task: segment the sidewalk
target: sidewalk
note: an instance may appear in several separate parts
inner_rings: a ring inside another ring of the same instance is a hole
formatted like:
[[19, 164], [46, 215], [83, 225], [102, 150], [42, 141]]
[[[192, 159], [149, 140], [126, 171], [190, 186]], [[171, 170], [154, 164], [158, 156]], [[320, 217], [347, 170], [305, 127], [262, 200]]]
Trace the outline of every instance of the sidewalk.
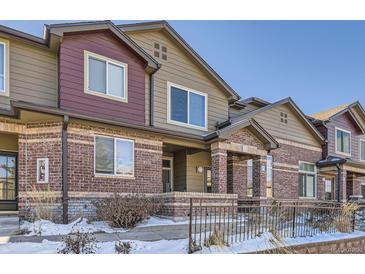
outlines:
[[[126, 232], [110, 233], [95, 233], [94, 235], [97, 241], [102, 242], [107, 242], [121, 240], [129, 240], [150, 241], [169, 240], [188, 239], [188, 224], [183, 224], [181, 225], [163, 225], [159, 226], [137, 227], [130, 230]], [[28, 242], [39, 243], [46, 239], [50, 241], [62, 241], [62, 236], [58, 235], [44, 236], [31, 236], [15, 235], [13, 236], [0, 236], [0, 243], [7, 243]]]

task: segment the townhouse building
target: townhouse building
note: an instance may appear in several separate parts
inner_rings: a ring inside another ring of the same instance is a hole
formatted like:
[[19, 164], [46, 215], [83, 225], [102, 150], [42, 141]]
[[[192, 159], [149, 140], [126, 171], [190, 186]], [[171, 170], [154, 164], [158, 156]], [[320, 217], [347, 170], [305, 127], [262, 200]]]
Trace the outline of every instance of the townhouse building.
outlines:
[[164, 201], [161, 215], [173, 217], [187, 217], [190, 197], [196, 197], [230, 202], [239, 199], [255, 199], [263, 202], [272, 199], [327, 199], [326, 180], [329, 171], [320, 165], [327, 150], [326, 136], [316, 121], [308, 119], [290, 97], [273, 103], [257, 98], [242, 99], [186, 42], [166, 21], [131, 24], [118, 26], [109, 21], [46, 25], [43, 39], [1, 26], [0, 30], [0, 210], [18, 211], [20, 217], [28, 217], [34, 198], [42, 192], [52, 193], [55, 198], [53, 207], [56, 215], [65, 222], [81, 215], [92, 217], [96, 214], [94, 202], [117, 193], [142, 193], [159, 197]]

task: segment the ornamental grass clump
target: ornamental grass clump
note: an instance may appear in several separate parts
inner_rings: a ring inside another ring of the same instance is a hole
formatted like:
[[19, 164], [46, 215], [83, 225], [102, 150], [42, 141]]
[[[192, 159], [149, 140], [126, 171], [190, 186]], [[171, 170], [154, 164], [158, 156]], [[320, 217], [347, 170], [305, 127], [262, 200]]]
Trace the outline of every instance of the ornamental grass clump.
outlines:
[[143, 221], [147, 219], [151, 216], [155, 214], [160, 210], [161, 204], [159, 200], [155, 198], [151, 197], [147, 197], [142, 194], [132, 194], [123, 196], [118, 194], [114, 194], [113, 197], [104, 199], [101, 201], [96, 203], [96, 207], [97, 219], [107, 221], [112, 227], [119, 228], [131, 228], [135, 227], [138, 223]]
[[204, 243], [204, 246], [208, 247], [213, 246], [217, 246], [218, 248], [222, 248], [230, 245], [224, 240], [224, 236], [222, 230], [218, 229], [220, 228], [215, 227], [213, 232]]
[[338, 216], [334, 219], [334, 224], [336, 228], [337, 231], [344, 233], [348, 233], [353, 231], [354, 224], [356, 211], [359, 209], [359, 205], [356, 203], [352, 202], [342, 203]]

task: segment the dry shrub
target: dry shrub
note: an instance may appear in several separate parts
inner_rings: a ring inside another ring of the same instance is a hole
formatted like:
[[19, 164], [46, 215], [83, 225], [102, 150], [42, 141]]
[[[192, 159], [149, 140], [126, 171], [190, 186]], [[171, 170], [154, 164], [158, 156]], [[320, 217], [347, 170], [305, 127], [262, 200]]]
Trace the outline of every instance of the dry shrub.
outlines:
[[360, 206], [356, 203], [352, 202], [342, 203], [339, 214], [334, 220], [334, 223], [337, 231], [344, 233], [352, 232], [353, 227], [354, 223], [354, 220], [356, 212], [359, 207]]
[[41, 190], [37, 188], [37, 187], [33, 185], [32, 188], [32, 195], [30, 198], [30, 211], [31, 215], [30, 217], [32, 221], [38, 220], [42, 219], [52, 221], [56, 221], [55, 218], [54, 214], [53, 209], [57, 201], [57, 197], [55, 195], [51, 190], [49, 185], [47, 185], [47, 189], [45, 190]]
[[115, 243], [115, 251], [119, 254], [129, 254], [131, 249], [131, 245], [130, 242], [127, 242], [119, 241]]
[[222, 248], [225, 246], [229, 246], [229, 244], [224, 240], [223, 233], [219, 228], [215, 227], [213, 232], [204, 243], [204, 246], [208, 247], [212, 246], [216, 246], [220, 248]]
[[62, 239], [64, 246], [61, 250], [57, 250], [59, 254], [93, 254], [95, 253], [97, 248], [95, 236], [91, 233], [82, 233], [79, 231], [74, 232], [76, 233], [69, 234], [63, 237]]
[[96, 203], [96, 211], [98, 219], [107, 221], [112, 227], [123, 228], [132, 228], [136, 226], [136, 224], [146, 219], [152, 215], [157, 213], [160, 209], [160, 202], [155, 198], [146, 197], [145, 195], [141, 194], [133, 194], [122, 196], [118, 194], [114, 194], [112, 198], [108, 198]]
[[269, 240], [269, 243], [273, 246], [267, 247], [269, 248], [262, 253], [269, 254], [293, 254], [297, 252], [294, 249], [287, 246], [286, 245], [284, 240], [283, 239], [276, 230], [273, 230], [269, 232], [271, 232], [272, 236]]

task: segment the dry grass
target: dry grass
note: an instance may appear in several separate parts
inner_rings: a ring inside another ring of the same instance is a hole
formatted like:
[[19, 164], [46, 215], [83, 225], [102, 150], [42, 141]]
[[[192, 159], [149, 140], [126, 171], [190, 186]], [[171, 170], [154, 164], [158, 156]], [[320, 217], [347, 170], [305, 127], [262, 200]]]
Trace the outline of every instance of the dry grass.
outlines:
[[229, 244], [224, 240], [223, 233], [219, 228], [215, 227], [213, 232], [204, 243], [204, 246], [208, 247], [213, 246], [217, 246], [218, 248], [222, 248], [226, 246], [229, 246]]
[[30, 198], [30, 212], [31, 216], [30, 217], [33, 221], [43, 219], [45, 220], [56, 221], [55, 218], [53, 209], [57, 201], [57, 197], [55, 196], [51, 190], [49, 185], [48, 185], [46, 190], [39, 190], [36, 186], [32, 186], [32, 195]]
[[294, 254], [297, 252], [292, 248], [288, 247], [283, 239], [276, 230], [272, 230], [271, 232], [272, 236], [269, 240], [269, 243], [272, 245], [267, 247], [269, 248], [262, 253], [269, 254]]
[[334, 219], [334, 224], [336, 228], [336, 230], [343, 233], [352, 232], [353, 227], [353, 223], [356, 211], [358, 210], [359, 206], [357, 203], [352, 202], [348, 202], [341, 205], [340, 213], [338, 217]]

